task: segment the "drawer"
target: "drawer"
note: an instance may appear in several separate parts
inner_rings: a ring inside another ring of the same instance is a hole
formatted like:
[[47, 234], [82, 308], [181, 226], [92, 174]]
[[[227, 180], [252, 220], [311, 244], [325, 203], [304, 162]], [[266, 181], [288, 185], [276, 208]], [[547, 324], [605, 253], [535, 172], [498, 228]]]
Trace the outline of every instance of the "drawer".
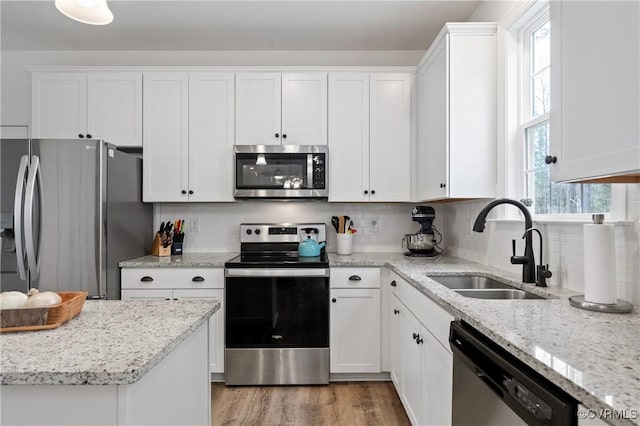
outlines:
[[449, 344], [449, 334], [450, 324], [454, 319], [454, 317], [402, 278], [397, 277], [397, 286], [399, 298], [417, 318], [437, 339], [450, 353], [451, 351]]
[[224, 270], [221, 268], [123, 268], [121, 271], [121, 289], [194, 289], [217, 288], [224, 288]]
[[330, 273], [330, 288], [380, 288], [380, 268], [331, 268]]

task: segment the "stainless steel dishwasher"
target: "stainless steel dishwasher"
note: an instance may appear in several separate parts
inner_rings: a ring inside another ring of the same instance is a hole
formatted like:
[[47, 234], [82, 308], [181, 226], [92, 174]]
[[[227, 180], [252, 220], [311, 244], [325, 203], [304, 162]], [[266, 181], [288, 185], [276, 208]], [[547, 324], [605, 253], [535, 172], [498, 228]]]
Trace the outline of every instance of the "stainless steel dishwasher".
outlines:
[[528, 425], [577, 426], [577, 401], [565, 392], [465, 322], [455, 321], [451, 323], [450, 342], [453, 353], [453, 379], [452, 424], [462, 426], [505, 426]]

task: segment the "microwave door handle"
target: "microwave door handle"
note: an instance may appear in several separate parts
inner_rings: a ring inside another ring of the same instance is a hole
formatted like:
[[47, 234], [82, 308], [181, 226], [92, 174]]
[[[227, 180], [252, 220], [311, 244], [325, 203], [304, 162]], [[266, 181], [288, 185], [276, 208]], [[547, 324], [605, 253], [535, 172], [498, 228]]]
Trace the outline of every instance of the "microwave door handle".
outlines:
[[[37, 242], [33, 226], [34, 204], [36, 185], [39, 193], [40, 204], [42, 201], [42, 178], [39, 157], [34, 155], [32, 157], [29, 175], [27, 182], [25, 204], [25, 210], [26, 214], [25, 221], [25, 235], [27, 254], [27, 259], [32, 279], [36, 281], [39, 277], [40, 259], [41, 249], [40, 251], [41, 239], [39, 235]], [[38, 225], [38, 232], [41, 232], [41, 222]], [[38, 214], [38, 220], [41, 221], [41, 214]], [[36, 245], [38, 245], [38, 249], [36, 252]]]
[[27, 280], [26, 266], [24, 244], [23, 224], [24, 202], [23, 196], [29, 156], [25, 155], [21, 157], [16, 184], [14, 203], [14, 234], [16, 250], [17, 265], [19, 277], [23, 282]]
[[315, 155], [311, 153], [307, 155], [307, 187], [308, 189], [312, 189], [314, 188], [313, 181], [313, 170], [314, 166], [313, 157]]

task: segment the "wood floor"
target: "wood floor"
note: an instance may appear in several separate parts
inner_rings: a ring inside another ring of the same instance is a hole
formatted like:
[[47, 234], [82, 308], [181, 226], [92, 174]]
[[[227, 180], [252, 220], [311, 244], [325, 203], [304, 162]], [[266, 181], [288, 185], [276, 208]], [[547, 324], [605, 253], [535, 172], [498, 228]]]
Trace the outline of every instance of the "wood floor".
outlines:
[[391, 382], [346, 382], [344, 383], [333, 383], [327, 386], [284, 386], [262, 387], [227, 387], [222, 384], [212, 384], [212, 425], [337, 425], [357, 426], [362, 425], [411, 425]]

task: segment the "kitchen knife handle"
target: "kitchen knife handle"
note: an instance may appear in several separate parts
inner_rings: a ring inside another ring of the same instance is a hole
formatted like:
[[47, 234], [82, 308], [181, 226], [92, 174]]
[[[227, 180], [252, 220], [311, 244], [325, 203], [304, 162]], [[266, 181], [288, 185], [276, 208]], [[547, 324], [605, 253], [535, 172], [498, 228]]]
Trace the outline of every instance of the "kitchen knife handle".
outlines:
[[352, 281], [360, 281], [363, 279], [358, 275], [353, 275], [349, 277], [349, 280]]
[[14, 204], [14, 234], [16, 249], [16, 254], [18, 270], [20, 279], [24, 281], [27, 279], [26, 268], [25, 254], [23, 246], [23, 194], [25, 183], [28, 161], [29, 159], [27, 155], [23, 155], [21, 159], [16, 184]]

